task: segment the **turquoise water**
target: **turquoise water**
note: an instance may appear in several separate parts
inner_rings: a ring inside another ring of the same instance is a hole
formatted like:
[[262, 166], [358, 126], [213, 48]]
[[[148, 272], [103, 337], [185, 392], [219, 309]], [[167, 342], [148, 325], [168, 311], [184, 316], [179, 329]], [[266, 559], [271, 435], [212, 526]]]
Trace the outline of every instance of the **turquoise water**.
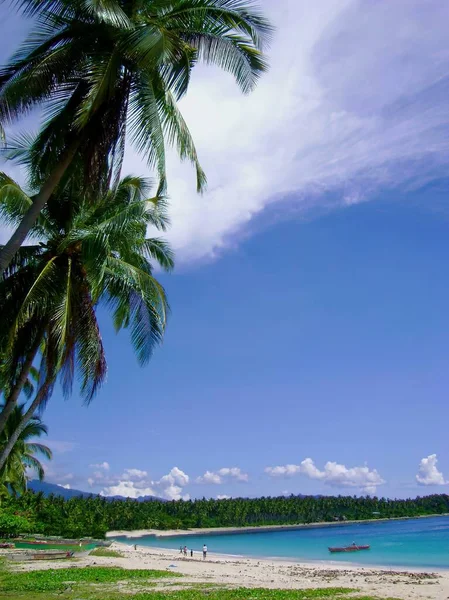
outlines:
[[[449, 568], [449, 517], [434, 517], [422, 519], [354, 524], [332, 527], [325, 527], [285, 531], [218, 535], [214, 534], [204, 535], [166, 537], [116, 538], [117, 541], [144, 546], [150, 546], [175, 549], [185, 545], [200, 553], [203, 543], [207, 543], [209, 552], [256, 557], [266, 557], [292, 559], [300, 561], [317, 561], [321, 560], [393, 567]], [[330, 554], [327, 546], [346, 546], [354, 542], [359, 545], [370, 544], [371, 550], [354, 553]]]

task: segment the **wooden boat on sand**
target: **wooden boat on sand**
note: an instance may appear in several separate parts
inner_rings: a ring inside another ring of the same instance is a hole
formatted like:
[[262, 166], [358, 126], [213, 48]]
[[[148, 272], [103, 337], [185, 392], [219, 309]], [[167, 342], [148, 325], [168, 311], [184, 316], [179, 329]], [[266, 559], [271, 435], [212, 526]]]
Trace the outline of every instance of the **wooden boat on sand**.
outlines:
[[46, 560], [65, 559], [73, 557], [74, 553], [70, 551], [55, 551], [53, 552], [49, 551], [47, 552], [40, 552], [31, 554], [31, 560]]
[[328, 548], [331, 553], [350, 552], [355, 552], [363, 550], [368, 550], [370, 549], [370, 545], [360, 545], [352, 544], [352, 545], [344, 547], [330, 547]]
[[13, 543], [0, 543], [0, 549], [11, 549], [15, 548], [15, 544]]

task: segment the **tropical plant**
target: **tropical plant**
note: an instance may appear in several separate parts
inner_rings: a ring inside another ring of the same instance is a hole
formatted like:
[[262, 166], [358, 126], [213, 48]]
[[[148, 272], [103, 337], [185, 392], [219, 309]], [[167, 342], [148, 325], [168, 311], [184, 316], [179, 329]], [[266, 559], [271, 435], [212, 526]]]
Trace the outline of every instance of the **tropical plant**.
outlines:
[[200, 527], [231, 527], [269, 525], [292, 525], [315, 522], [333, 522], [337, 520], [369, 520], [381, 518], [413, 517], [425, 515], [447, 514], [449, 510], [449, 495], [444, 494], [408, 499], [392, 499], [376, 497], [336, 496], [290, 496], [253, 498], [209, 499], [164, 502], [160, 501], [118, 500], [100, 496], [76, 497], [66, 500], [61, 496], [54, 495], [47, 497], [29, 492], [18, 497], [8, 497], [2, 506], [5, 510], [25, 515], [35, 523], [35, 527], [50, 535], [79, 536], [100, 536], [111, 530], [164, 529]]
[[[15, 494], [25, 492], [27, 485], [27, 468], [35, 471], [40, 481], [44, 479], [44, 468], [38, 457], [42, 457], [48, 460], [52, 458], [52, 452], [48, 447], [33, 440], [47, 434], [47, 428], [37, 415], [33, 415], [27, 424], [23, 427], [12, 448], [4, 464], [0, 470], [0, 485], [4, 490], [9, 489]], [[21, 424], [24, 416], [25, 404], [16, 405], [7, 420], [6, 426], [0, 435], [0, 450], [6, 447], [9, 441]]]
[[[132, 344], [140, 364], [146, 364], [155, 346], [161, 342], [165, 329], [168, 307], [164, 289], [152, 274], [152, 261], [156, 261], [163, 269], [170, 270], [173, 265], [172, 251], [164, 240], [146, 237], [149, 225], [164, 231], [167, 221], [164, 197], [149, 197], [151, 181], [128, 175], [93, 203], [74, 176], [58, 195], [53, 195], [31, 231], [42, 240], [37, 244], [23, 247], [18, 251], [0, 283], [0, 304], [3, 308], [0, 326], [0, 351], [7, 373], [20, 374], [9, 388], [14, 391], [35, 358], [40, 355], [39, 383], [35, 394], [22, 419], [22, 423], [9, 438], [0, 455], [0, 470], [25, 425], [48, 400], [59, 374], [64, 394], [70, 394], [75, 376], [80, 380], [81, 394], [89, 403], [106, 376], [106, 361], [96, 313], [97, 306], [101, 303], [112, 312], [115, 329], [130, 328]], [[31, 199], [10, 177], [0, 174], [0, 206], [9, 223], [17, 222], [32, 203]], [[10, 394], [7, 398], [2, 417], [11, 412], [17, 402], [16, 395]], [[18, 361], [27, 345], [31, 349], [18, 367]], [[12, 362], [9, 357], [19, 357]]]
[[251, 91], [267, 66], [262, 53], [263, 44], [271, 32], [271, 27], [251, 0], [103, 0], [99, 3], [80, 0], [18, 0], [17, 4], [28, 14], [37, 15], [37, 27], [0, 74], [0, 121], [10, 122], [39, 105], [45, 104], [48, 118], [35, 142], [30, 158], [35, 185], [38, 189], [29, 208], [23, 215], [14, 234], [0, 253], [0, 271], [4, 270], [26, 237], [55, 188], [67, 174], [74, 157], [81, 156], [85, 162], [86, 184], [98, 192], [98, 185], [108, 186], [114, 174], [120, 173], [127, 132], [136, 147], [159, 172], [159, 190], [162, 194], [166, 186], [165, 165], [166, 142], [176, 147], [180, 156], [193, 162], [197, 172], [197, 186], [200, 191], [206, 183], [192, 139], [176, 103], [187, 91], [193, 67], [199, 62], [216, 65], [233, 75], [244, 93]]

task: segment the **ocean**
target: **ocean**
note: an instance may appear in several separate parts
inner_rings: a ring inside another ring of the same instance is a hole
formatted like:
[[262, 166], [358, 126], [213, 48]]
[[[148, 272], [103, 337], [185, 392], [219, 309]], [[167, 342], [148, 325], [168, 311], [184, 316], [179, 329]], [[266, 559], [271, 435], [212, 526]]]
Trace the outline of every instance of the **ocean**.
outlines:
[[[328, 561], [366, 565], [376, 565], [384, 567], [449, 568], [449, 517], [432, 517], [419, 519], [350, 524], [339, 526], [326, 526], [310, 529], [217, 535], [209, 534], [169, 537], [161, 537], [147, 536], [135, 539], [131, 538], [117, 537], [117, 541], [145, 546], [175, 549], [185, 545], [197, 553], [201, 553], [202, 545], [206, 543], [210, 552], [251, 557], [294, 559], [300, 561]], [[354, 542], [358, 545], [370, 544], [371, 550], [354, 553], [329, 554], [328, 546], [347, 546]]]

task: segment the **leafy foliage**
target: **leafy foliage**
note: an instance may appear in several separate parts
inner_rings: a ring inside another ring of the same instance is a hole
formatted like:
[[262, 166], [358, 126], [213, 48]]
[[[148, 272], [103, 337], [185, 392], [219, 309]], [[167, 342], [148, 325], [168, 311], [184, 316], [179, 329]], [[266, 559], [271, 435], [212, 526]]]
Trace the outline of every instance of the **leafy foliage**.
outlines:
[[433, 514], [444, 514], [449, 512], [449, 495], [435, 495], [405, 500], [391, 500], [383, 498], [329, 497], [288, 497], [248, 499], [208, 500], [161, 502], [156, 501], [140, 502], [133, 500], [109, 500], [103, 497], [74, 498], [66, 500], [59, 496], [44, 497], [42, 493], [36, 494], [29, 492], [20, 497], [6, 499], [4, 507], [32, 519], [47, 535], [62, 535], [70, 537], [92, 536], [99, 537], [105, 534], [107, 530], [170, 529], [196, 527], [207, 527], [273, 525], [290, 525], [314, 522], [332, 522], [336, 519], [361, 520], [380, 518], [410, 517]]
[[[34, 339], [43, 340], [41, 350], [42, 360], [39, 376], [42, 405], [50, 395], [56, 376], [60, 373], [65, 394], [70, 393], [76, 375], [79, 379], [82, 394], [88, 403], [106, 377], [106, 362], [96, 312], [98, 304], [103, 303], [111, 310], [116, 329], [130, 328], [132, 343], [140, 364], [146, 364], [156, 344], [161, 342], [166, 323], [168, 308], [165, 291], [152, 274], [152, 260], [167, 271], [173, 267], [173, 255], [166, 242], [158, 238], [147, 238], [147, 227], [165, 230], [168, 222], [163, 197], [148, 197], [151, 182], [128, 175], [93, 204], [75, 181], [49, 202], [31, 233], [40, 239], [39, 244], [21, 248], [0, 284], [0, 302], [3, 314], [0, 330], [0, 354], [8, 359], [3, 364], [2, 378], [14, 380], [21, 359]], [[10, 181], [4, 184], [0, 184], [0, 205], [6, 196], [3, 208], [13, 222], [20, 220], [22, 210], [21, 195], [16, 203], [9, 196]]]
[[143, 580], [173, 577], [179, 577], [180, 575], [165, 571], [151, 570], [129, 570], [113, 567], [85, 567], [81, 568], [63, 568], [25, 572], [0, 573], [0, 581], [1, 589], [5, 592], [63, 592], [68, 586], [69, 581], [71, 585], [83, 583], [111, 583], [121, 581]]
[[33, 183], [43, 183], [61, 159], [64, 152], [77, 139], [78, 156], [83, 158], [88, 184], [95, 186], [108, 181], [120, 171], [127, 131], [138, 150], [158, 172], [161, 191], [165, 189], [166, 143], [176, 148], [181, 159], [189, 159], [195, 166], [199, 191], [206, 185], [192, 137], [175, 103], [187, 92], [192, 69], [199, 62], [215, 65], [232, 74], [244, 93], [251, 91], [267, 66], [262, 50], [273, 29], [252, 1], [234, 0], [131, 0], [103, 0], [99, 1], [71, 0], [45, 1], [25, 0], [18, 3], [26, 14], [36, 15], [36, 28], [0, 73], [0, 122], [11, 121], [28, 112], [37, 105], [44, 105], [47, 119], [33, 146], [33, 151], [29, 157]]
[[[27, 469], [33, 469], [36, 473], [41, 481], [44, 476], [44, 468], [38, 457], [42, 457], [46, 459], [51, 459], [52, 455], [51, 449], [35, 440], [35, 439], [47, 434], [47, 428], [39, 417], [34, 415], [21, 432], [10, 453], [4, 466], [0, 471], [0, 487], [11, 490], [14, 493], [23, 493], [26, 489], [27, 478], [26, 473]], [[25, 406], [23, 404], [15, 407], [7, 420], [5, 429], [0, 434], [0, 449], [6, 446], [9, 439], [22, 422]]]
[[2, 510], [0, 513], [0, 537], [10, 537], [15, 536], [25, 531], [29, 531], [32, 527], [32, 523], [26, 518], [22, 516], [9, 513], [9, 512]]

